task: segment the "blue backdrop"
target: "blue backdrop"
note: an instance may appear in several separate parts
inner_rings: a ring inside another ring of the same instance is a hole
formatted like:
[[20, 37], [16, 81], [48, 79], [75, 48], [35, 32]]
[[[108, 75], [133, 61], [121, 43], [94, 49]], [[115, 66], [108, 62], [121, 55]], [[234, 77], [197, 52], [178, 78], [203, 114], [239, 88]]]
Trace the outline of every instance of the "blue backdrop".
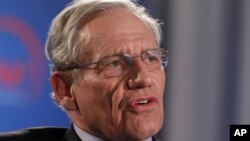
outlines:
[[49, 73], [48, 64], [44, 54], [44, 47], [47, 36], [48, 29], [53, 18], [70, 0], [58, 0], [54, 1], [46, 0], [21, 0], [23, 1], [15, 0], [0, 0], [0, 131], [9, 131], [34, 126], [44, 126], [48, 125], [61, 126], [69, 126], [69, 121], [67, 117], [50, 99]]
[[[23, 1], [15, 0], [0, 0], [0, 132], [9, 131], [36, 126], [69, 126], [70, 121], [64, 112], [53, 103], [50, 97], [51, 90], [49, 83], [49, 70], [47, 61], [44, 54], [44, 47], [51, 21], [71, 0], [56, 0], [52, 1], [48, 0], [21, 0]], [[144, 5], [146, 5], [146, 0], [139, 1]]]

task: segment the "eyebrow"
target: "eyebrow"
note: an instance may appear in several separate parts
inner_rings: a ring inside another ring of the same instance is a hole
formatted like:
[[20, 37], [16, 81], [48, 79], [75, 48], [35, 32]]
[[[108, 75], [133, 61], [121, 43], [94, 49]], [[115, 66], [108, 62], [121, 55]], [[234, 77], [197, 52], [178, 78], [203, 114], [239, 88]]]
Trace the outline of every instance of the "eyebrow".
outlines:
[[131, 55], [128, 53], [114, 53], [112, 54], [103, 56], [97, 59], [96, 61], [100, 61], [106, 58], [114, 56], [123, 56], [129, 54], [127, 55]]
[[96, 60], [96, 61], [100, 60], [99, 61], [107, 57], [116, 56], [128, 55], [133, 56], [137, 56], [149, 50], [159, 49], [161, 48], [146, 48], [146, 49], [141, 51], [140, 54], [132, 54], [124, 52], [117, 53], [113, 53], [109, 55], [102, 56]]

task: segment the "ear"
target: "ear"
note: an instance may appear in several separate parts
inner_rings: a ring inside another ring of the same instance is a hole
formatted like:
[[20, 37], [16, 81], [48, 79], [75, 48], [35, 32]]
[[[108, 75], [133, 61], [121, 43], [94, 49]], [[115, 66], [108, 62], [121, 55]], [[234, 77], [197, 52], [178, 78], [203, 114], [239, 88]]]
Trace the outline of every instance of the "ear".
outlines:
[[77, 110], [77, 106], [74, 95], [73, 96], [70, 92], [71, 87], [71, 83], [70, 83], [67, 75], [61, 72], [53, 72], [51, 76], [50, 83], [56, 99], [60, 105], [64, 107], [67, 111], [76, 110]]

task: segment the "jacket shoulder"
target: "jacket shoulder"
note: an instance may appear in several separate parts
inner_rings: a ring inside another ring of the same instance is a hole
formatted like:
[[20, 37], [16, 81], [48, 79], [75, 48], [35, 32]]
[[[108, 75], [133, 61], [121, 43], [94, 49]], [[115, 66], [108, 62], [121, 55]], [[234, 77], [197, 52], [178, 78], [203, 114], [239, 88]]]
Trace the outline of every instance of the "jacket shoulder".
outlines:
[[12, 132], [10, 132], [0, 133], [0, 141], [46, 141], [62, 141], [65, 134], [67, 130], [67, 128], [51, 127], [39, 127], [37, 128], [32, 128], [20, 130]]

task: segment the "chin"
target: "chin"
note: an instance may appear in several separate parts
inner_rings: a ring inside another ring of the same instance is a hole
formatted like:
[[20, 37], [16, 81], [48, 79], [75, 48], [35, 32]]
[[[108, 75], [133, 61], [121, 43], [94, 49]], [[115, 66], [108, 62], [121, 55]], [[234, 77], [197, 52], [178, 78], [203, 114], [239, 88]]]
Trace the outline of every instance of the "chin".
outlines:
[[162, 127], [162, 121], [152, 122], [145, 121], [135, 126], [132, 126], [132, 128], [126, 128], [130, 131], [127, 131], [129, 135], [127, 135], [131, 138], [130, 139], [126, 139], [131, 141], [136, 140], [134, 141], [139, 140], [137, 141], [142, 140], [146, 140], [146, 139], [155, 135], [159, 132]]

